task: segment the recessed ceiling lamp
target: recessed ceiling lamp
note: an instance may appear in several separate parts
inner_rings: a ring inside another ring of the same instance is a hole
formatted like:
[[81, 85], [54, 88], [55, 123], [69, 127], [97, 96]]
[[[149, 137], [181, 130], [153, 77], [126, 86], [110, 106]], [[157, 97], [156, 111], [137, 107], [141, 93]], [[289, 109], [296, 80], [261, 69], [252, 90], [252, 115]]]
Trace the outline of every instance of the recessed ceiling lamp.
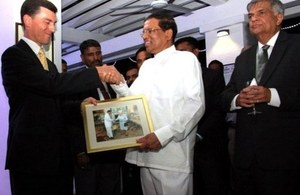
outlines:
[[218, 31], [217, 32], [217, 37], [229, 36], [228, 35], [230, 34], [229, 29], [223, 29]]

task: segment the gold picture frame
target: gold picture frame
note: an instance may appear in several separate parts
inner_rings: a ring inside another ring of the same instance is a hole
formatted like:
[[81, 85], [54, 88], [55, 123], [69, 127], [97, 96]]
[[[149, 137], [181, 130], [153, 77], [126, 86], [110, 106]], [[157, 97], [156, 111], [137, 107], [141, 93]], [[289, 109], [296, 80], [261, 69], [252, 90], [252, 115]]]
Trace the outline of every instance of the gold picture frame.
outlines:
[[[145, 96], [129, 96], [110, 100], [99, 101], [96, 105], [84, 103], [81, 106], [83, 117], [87, 151], [89, 153], [105, 151], [126, 148], [139, 146], [140, 144], [136, 143], [137, 139], [153, 132], [153, 126]], [[108, 136], [112, 130], [113, 138]], [[127, 117], [126, 121], [120, 119], [125, 115], [123, 119]], [[114, 120], [110, 123], [106, 121]], [[105, 116], [108, 112], [109, 117]]]
[[[52, 61], [53, 63], [54, 59], [54, 47], [53, 36], [51, 42], [51, 43], [47, 45], [44, 46], [45, 51], [46, 55], [46, 57]], [[23, 27], [21, 23], [15, 23], [15, 27], [16, 31], [15, 31], [16, 33], [15, 40], [16, 44], [24, 35], [24, 31]]]

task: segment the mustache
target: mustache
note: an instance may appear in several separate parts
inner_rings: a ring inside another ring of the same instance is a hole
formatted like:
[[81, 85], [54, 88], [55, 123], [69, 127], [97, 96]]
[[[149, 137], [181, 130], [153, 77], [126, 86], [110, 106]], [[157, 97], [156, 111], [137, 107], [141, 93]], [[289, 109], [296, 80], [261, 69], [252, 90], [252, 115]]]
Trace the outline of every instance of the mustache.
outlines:
[[101, 60], [97, 60], [93, 62], [90, 64], [93, 66], [101, 66], [102, 65], [102, 61]]

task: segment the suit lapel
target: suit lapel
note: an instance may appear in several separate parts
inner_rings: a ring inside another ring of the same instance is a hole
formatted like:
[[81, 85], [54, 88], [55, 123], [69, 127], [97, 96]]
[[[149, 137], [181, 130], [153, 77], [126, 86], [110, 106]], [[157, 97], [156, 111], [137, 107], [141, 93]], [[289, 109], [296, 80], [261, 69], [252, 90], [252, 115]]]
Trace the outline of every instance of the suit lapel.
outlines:
[[246, 67], [244, 71], [246, 72], [244, 73], [246, 77], [245, 79], [248, 81], [251, 81], [254, 77], [255, 79], [256, 63], [256, 53], [257, 45], [255, 46], [254, 44], [254, 46], [248, 49], [247, 53], [245, 56], [245, 61], [242, 63], [244, 63], [247, 65], [243, 67]]
[[[21, 48], [21, 49], [27, 53], [36, 60], [36, 64], [40, 66], [39, 67], [43, 69], [43, 67], [40, 61], [37, 56], [27, 43], [23, 40], [21, 39], [17, 44], [17, 46]], [[49, 67], [49, 72], [57, 72], [56, 66], [47, 58], [47, 62]]]
[[268, 81], [272, 74], [276, 69], [278, 65], [279, 65], [282, 58], [285, 54], [285, 52], [288, 46], [287, 43], [286, 38], [287, 40], [287, 34], [284, 32], [280, 32], [280, 33], [275, 44], [270, 57], [269, 58], [268, 63], [266, 64], [264, 72], [262, 76], [260, 84], [263, 85], [265, 85]]
[[37, 56], [30, 47], [25, 41], [21, 39], [17, 44], [18, 48], [19, 47], [24, 51], [29, 54], [30, 54], [30, 56], [34, 57], [37, 61], [37, 62], [41, 63], [40, 62]]

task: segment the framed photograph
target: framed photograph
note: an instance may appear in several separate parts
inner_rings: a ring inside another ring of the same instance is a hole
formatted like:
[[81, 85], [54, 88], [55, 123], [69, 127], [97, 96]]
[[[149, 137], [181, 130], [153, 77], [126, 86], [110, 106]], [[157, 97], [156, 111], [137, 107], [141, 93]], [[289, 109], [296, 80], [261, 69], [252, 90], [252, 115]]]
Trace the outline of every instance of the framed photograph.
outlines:
[[[45, 51], [47, 58], [51, 60], [52, 61], [54, 61], [54, 45], [53, 38], [52, 36], [52, 40], [49, 45], [44, 46]], [[16, 40], [15, 38], [16, 44], [24, 35], [24, 30], [21, 23], [17, 23], [15, 24], [16, 34]]]
[[99, 101], [96, 105], [83, 103], [81, 106], [84, 122], [84, 127], [88, 153], [98, 152], [126, 148], [139, 146], [136, 140], [148, 134], [153, 131], [153, 126], [145, 96], [130, 96], [109, 100]]

